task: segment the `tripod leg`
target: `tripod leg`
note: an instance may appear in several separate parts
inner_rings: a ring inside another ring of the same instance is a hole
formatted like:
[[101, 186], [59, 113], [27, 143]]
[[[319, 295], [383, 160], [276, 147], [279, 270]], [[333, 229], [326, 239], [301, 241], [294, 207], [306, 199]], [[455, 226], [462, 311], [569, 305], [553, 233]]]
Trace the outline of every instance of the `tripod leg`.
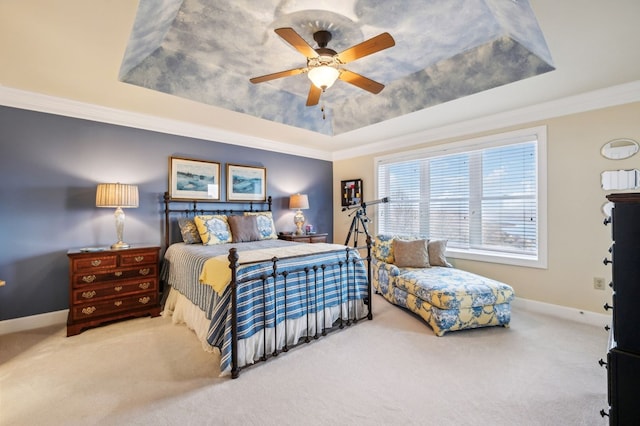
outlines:
[[354, 231], [355, 228], [356, 230], [356, 222], [357, 216], [354, 216], [351, 223], [350, 228], [347, 235], [344, 246], [348, 246], [349, 245], [349, 241], [351, 238], [351, 236]]
[[357, 214], [355, 218], [354, 216], [355, 228], [354, 235], [353, 248], [358, 247], [358, 236], [360, 232], [359, 227], [359, 222]]

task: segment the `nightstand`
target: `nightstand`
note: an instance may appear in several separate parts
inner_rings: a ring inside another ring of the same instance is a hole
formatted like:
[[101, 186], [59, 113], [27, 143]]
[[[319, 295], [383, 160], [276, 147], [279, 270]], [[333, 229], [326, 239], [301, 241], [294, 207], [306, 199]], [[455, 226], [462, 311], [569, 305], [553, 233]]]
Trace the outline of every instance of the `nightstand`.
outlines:
[[67, 336], [79, 334], [83, 329], [96, 326], [119, 319], [149, 315], [153, 317], [158, 316], [161, 311], [159, 297], [158, 270], [159, 246], [132, 246], [131, 248], [115, 250], [109, 249], [79, 249], [69, 250], [67, 254], [70, 262], [70, 292], [69, 312], [67, 324]]
[[326, 243], [328, 234], [326, 233], [319, 233], [317, 234], [305, 234], [301, 235], [291, 234], [279, 234], [277, 238], [283, 240], [306, 243]]

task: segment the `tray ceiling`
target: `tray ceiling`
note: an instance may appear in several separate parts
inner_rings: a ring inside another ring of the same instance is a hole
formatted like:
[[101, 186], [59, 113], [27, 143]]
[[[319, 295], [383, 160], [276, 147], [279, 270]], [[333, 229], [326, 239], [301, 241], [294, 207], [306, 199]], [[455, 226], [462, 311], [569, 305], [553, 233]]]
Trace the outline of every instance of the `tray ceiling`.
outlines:
[[[160, 0], [140, 2], [121, 66], [119, 79], [123, 82], [330, 136], [337, 135], [554, 70], [552, 56], [529, 2], [525, 0], [412, 0], [399, 3], [381, 0], [348, 0], [339, 2], [292, 0], [254, 2], [247, 0]], [[321, 29], [328, 30], [334, 35], [328, 46], [338, 52], [385, 31], [395, 37], [395, 46], [349, 64], [349, 69], [386, 85], [380, 94], [374, 95], [341, 81], [337, 82], [322, 95], [319, 106], [305, 107], [310, 82], [305, 74], [254, 85], [249, 82], [250, 77], [306, 66], [306, 59], [274, 33], [274, 28], [292, 27], [314, 48], [313, 32]]]

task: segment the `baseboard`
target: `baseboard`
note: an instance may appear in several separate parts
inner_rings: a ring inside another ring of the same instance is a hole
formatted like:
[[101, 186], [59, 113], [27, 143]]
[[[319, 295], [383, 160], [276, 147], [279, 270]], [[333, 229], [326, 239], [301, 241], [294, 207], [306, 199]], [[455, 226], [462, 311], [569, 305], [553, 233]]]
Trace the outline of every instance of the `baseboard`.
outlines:
[[537, 313], [544, 314], [560, 318], [574, 321], [590, 325], [601, 327], [611, 323], [611, 315], [604, 314], [557, 305], [526, 299], [516, 297], [512, 303], [513, 308], [526, 310]]
[[0, 335], [23, 331], [55, 325], [61, 325], [66, 324], [69, 310], [63, 310], [24, 317], [13, 319], [0, 321]]
[[[517, 309], [521, 309], [562, 318], [600, 327], [611, 323], [611, 316], [609, 315], [588, 311], [521, 298], [516, 297], [512, 303], [512, 306]], [[59, 311], [41, 314], [9, 320], [0, 321], [0, 335], [54, 325], [60, 325], [66, 323], [69, 310]]]

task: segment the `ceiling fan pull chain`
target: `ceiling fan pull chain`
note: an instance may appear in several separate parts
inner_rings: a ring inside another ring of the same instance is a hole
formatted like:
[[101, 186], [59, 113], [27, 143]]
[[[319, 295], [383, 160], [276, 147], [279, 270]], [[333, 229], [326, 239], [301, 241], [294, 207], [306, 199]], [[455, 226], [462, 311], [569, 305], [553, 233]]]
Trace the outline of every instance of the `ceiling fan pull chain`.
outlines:
[[321, 107], [322, 115], [323, 120], [326, 120], [325, 110], [324, 107], [324, 103]]

